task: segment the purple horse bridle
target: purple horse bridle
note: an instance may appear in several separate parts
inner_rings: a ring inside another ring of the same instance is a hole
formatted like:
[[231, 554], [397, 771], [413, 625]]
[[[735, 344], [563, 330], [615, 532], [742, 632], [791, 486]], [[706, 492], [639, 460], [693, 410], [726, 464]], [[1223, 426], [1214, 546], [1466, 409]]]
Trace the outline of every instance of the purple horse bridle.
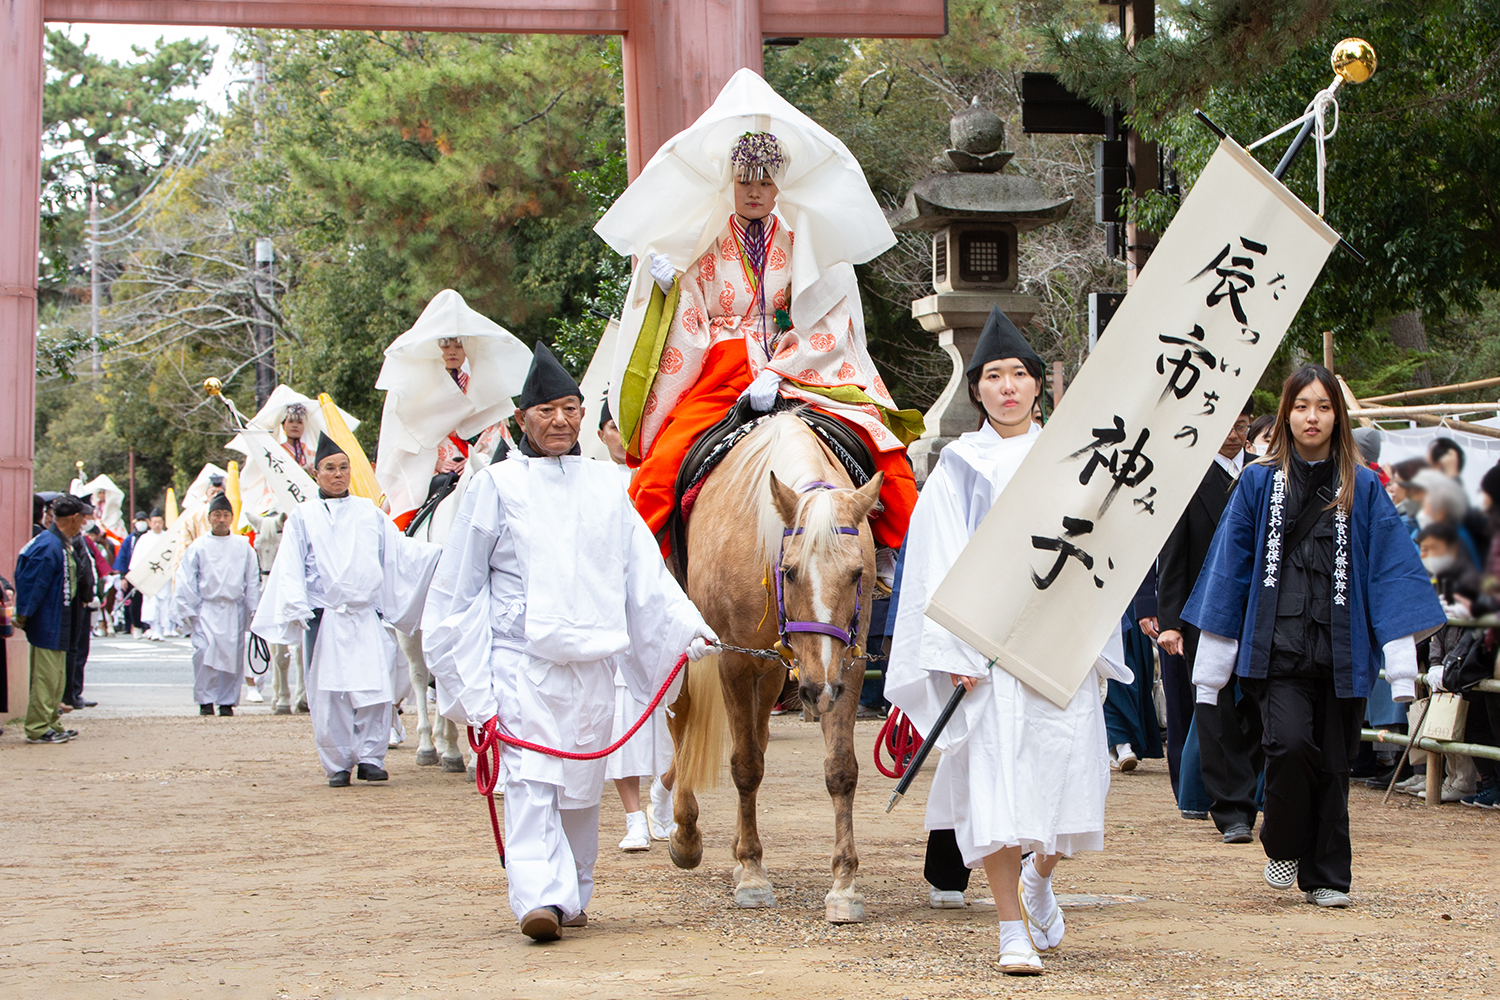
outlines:
[[[785, 541], [792, 536], [803, 534], [804, 528], [784, 528], [782, 543], [775, 570], [775, 590], [779, 637], [784, 646], [789, 633], [811, 633], [825, 635], [841, 641], [848, 649], [855, 650], [862, 596], [863, 577], [857, 585], [855, 607], [847, 630], [833, 624], [811, 621], [788, 621], [784, 605], [783, 586]], [[836, 490], [840, 488], [833, 484], [815, 480], [798, 488], [798, 493], [806, 493], [816, 489]], [[859, 536], [859, 528], [841, 526], [837, 528], [837, 534]]]

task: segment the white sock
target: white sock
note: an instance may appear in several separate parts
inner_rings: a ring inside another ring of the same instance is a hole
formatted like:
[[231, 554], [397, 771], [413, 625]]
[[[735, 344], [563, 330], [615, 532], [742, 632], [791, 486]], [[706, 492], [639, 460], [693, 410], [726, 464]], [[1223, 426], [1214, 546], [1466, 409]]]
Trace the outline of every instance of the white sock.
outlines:
[[[1057, 903], [1050, 876], [1044, 878], [1035, 869], [1033, 860], [1029, 859], [1022, 867], [1021, 884], [1027, 910], [1031, 918], [1033, 936], [1038, 947], [1044, 950], [1058, 947], [1063, 939], [1065, 928], [1063, 915]], [[1057, 920], [1044, 932], [1041, 928], [1055, 915]]]
[[1007, 921], [1001, 920], [999, 924], [1000, 946], [1001, 953], [1014, 952], [1024, 953], [1034, 950], [1025, 928], [1025, 922], [1021, 920]]

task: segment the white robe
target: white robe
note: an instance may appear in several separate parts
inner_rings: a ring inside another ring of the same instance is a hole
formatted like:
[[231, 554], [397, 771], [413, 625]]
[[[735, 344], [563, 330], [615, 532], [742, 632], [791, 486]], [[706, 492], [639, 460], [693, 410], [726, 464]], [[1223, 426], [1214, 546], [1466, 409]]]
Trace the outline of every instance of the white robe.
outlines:
[[404, 537], [387, 516], [365, 498], [315, 499], [297, 506], [285, 523], [281, 543], [251, 628], [270, 643], [297, 643], [315, 608], [323, 610], [313, 661], [307, 664], [309, 689], [314, 675], [321, 692], [349, 692], [355, 707], [394, 701], [391, 673], [394, 645], [385, 634], [381, 620], [409, 634], [417, 628], [427, 587], [440, 554], [437, 546]]
[[[436, 681], [441, 715], [476, 728], [495, 716], [507, 733], [541, 745], [572, 752], [592, 752], [609, 744], [613, 727], [616, 671], [634, 700], [648, 702], [702, 625], [702, 618], [664, 566], [654, 537], [629, 502], [619, 473], [609, 464], [574, 456], [534, 460], [517, 452], [475, 476], [447, 538], [423, 618], [424, 654]], [[560, 809], [598, 805], [605, 775], [605, 761], [569, 761], [532, 751], [519, 751], [514, 758], [520, 779], [558, 787]]]
[[[990, 669], [985, 656], [924, 615], [928, 600], [1037, 439], [1039, 427], [1020, 437], [1003, 439], [987, 423], [982, 430], [965, 434], [944, 449], [915, 506], [907, 539], [901, 590], [885, 692], [923, 734], [929, 731], [954, 691], [949, 673], [984, 678], [963, 701], [936, 743], [943, 756], [933, 776], [926, 818], [927, 829], [954, 829], [966, 865], [978, 868], [985, 856], [1006, 846], [1063, 854], [1102, 849], [1105, 799], [1109, 781], [1104, 720], [1097, 684], [1084, 684], [1066, 708], [1060, 709], [999, 667]], [[1130, 676], [1122, 663], [1101, 661], [1095, 667], [1105, 676]]]
[[224, 697], [231, 690], [229, 680], [219, 680], [216, 696], [204, 699], [209, 686], [200, 691], [199, 703], [235, 704], [237, 700], [239, 679], [245, 662], [246, 634], [260, 596], [259, 566], [253, 549], [242, 535], [208, 535], [199, 538], [186, 549], [174, 580], [175, 621], [191, 632], [195, 676], [206, 670], [233, 675], [234, 698]]

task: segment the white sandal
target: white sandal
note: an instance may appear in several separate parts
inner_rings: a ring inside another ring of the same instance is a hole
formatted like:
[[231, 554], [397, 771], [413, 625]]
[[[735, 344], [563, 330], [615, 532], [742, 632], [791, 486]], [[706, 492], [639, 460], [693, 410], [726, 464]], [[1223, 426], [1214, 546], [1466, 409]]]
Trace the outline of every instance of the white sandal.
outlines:
[[1043, 971], [1041, 958], [1033, 947], [1022, 949], [1012, 946], [1011, 950], [1001, 950], [999, 957], [999, 970], [1002, 974], [1014, 976], [1025, 976], [1040, 975]]

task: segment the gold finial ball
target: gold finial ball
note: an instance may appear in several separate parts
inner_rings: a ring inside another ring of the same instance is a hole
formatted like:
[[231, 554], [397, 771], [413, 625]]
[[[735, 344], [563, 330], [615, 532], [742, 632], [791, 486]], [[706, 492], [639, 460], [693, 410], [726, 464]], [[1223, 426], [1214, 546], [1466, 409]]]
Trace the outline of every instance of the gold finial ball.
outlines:
[[1331, 63], [1334, 73], [1348, 83], [1363, 83], [1373, 76], [1377, 68], [1376, 52], [1369, 42], [1359, 38], [1346, 38], [1336, 45], [1331, 56]]
[[219, 396], [222, 392], [222, 381], [216, 377], [209, 377], [204, 382], [204, 388], [207, 393], [212, 396]]
[[81, 472], [84, 466], [84, 462], [80, 460], [75, 462], [75, 467]]

